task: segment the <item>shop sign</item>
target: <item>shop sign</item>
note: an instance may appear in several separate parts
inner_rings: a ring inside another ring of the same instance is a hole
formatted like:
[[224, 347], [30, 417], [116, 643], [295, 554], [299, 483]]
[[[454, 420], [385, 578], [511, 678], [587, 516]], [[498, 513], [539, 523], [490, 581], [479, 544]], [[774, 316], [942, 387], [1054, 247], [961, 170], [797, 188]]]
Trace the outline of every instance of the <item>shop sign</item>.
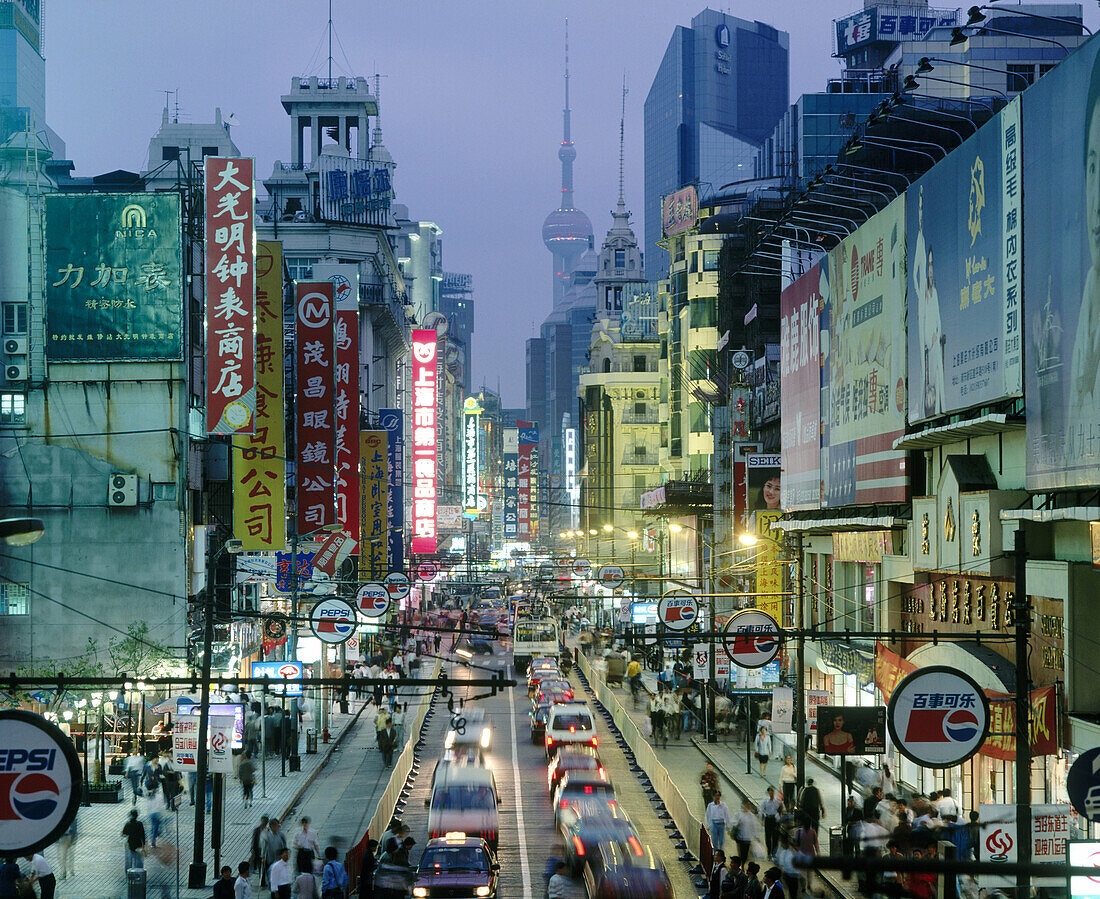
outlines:
[[235, 719], [232, 715], [212, 715], [208, 718], [208, 773], [233, 774], [233, 757], [232, 753]]
[[972, 756], [982, 745], [990, 729], [990, 708], [987, 698], [976, 682], [967, 675], [944, 666], [930, 666], [919, 669], [897, 685], [890, 699], [887, 718], [891, 736], [901, 753], [918, 765], [933, 768], [948, 768], [959, 764]]
[[890, 555], [894, 553], [894, 533], [888, 529], [879, 531], [847, 532], [833, 533], [833, 561], [881, 562], [883, 555]]
[[198, 742], [199, 736], [200, 716], [191, 716], [177, 715], [172, 731], [173, 751], [173, 764], [178, 769], [186, 771], [197, 771]]
[[817, 731], [817, 717], [819, 707], [829, 704], [830, 698], [829, 691], [821, 690], [808, 690], [806, 697], [806, 716], [807, 734], [814, 735]]
[[732, 616], [726, 623], [722, 636], [724, 646], [732, 662], [742, 668], [761, 668], [773, 660], [779, 652], [781, 643], [779, 626], [772, 617], [761, 611], [754, 609], [746, 609]]
[[695, 225], [698, 218], [699, 209], [696, 189], [692, 184], [662, 198], [662, 230], [667, 237], [692, 229]]
[[463, 487], [464, 507], [467, 515], [476, 516], [478, 512], [479, 474], [479, 440], [481, 407], [476, 398], [470, 397], [465, 400], [463, 420], [464, 428], [463, 461]]
[[372, 580], [381, 577], [386, 568], [387, 541], [386, 534], [388, 507], [388, 495], [390, 488], [388, 469], [388, 432], [383, 430], [364, 430], [359, 432], [359, 486], [360, 490], [359, 507], [361, 518], [360, 528], [362, 537], [359, 548], [359, 578]]
[[875, 669], [875, 684], [883, 696], [884, 700], [888, 702], [896, 686], [910, 674], [917, 670], [917, 666], [891, 650], [880, 642], [876, 644]]
[[278, 684], [280, 679], [299, 679], [303, 677], [303, 664], [298, 661], [261, 661], [252, 663], [252, 678], [270, 678], [273, 682], [269, 692], [276, 695], [299, 696], [303, 694], [303, 687], [301, 683], [289, 684]]
[[[1032, 862], [1039, 864], [1048, 863], [1064, 863], [1069, 840], [1073, 827], [1074, 810], [1070, 804], [1031, 805], [1032, 851]], [[979, 808], [979, 820], [983, 843], [981, 847], [982, 859], [995, 863], [1014, 863], [1018, 861], [1017, 846], [1018, 841], [1016, 805], [982, 804]], [[982, 875], [977, 876], [978, 885], [984, 890], [1015, 886], [1015, 875]], [[1047, 877], [1032, 875], [1032, 886], [1046, 886], [1065, 887], [1065, 877]]]
[[333, 418], [334, 400], [333, 366], [335, 356], [333, 286], [331, 282], [296, 282], [296, 331], [295, 335], [297, 378], [296, 427], [297, 467], [295, 476], [297, 496], [297, 524], [299, 533], [315, 532], [336, 521], [335, 496], [335, 430]]
[[774, 733], [793, 733], [793, 719], [794, 703], [793, 688], [777, 686], [772, 688], [772, 725]]
[[838, 671], [843, 674], [854, 676], [861, 688], [866, 688], [874, 683], [874, 660], [863, 652], [844, 643], [826, 640], [819, 643], [819, 650], [823, 663], [827, 666]]
[[437, 449], [437, 332], [429, 329], [416, 329], [411, 334], [412, 345], [413, 433], [412, 445], [414, 494], [411, 551], [415, 553], [432, 554], [437, 551], [436, 527]]
[[[709, 669], [709, 643], [695, 643], [693, 647], [693, 679], [705, 681], [710, 678]], [[716, 651], [715, 662], [715, 678], [720, 681], [728, 679], [730, 674], [730, 659], [724, 648], [715, 644]]]
[[675, 591], [667, 594], [661, 598], [658, 608], [658, 619], [665, 627], [674, 631], [683, 631], [689, 628], [697, 621], [699, 612], [698, 603], [695, 597], [683, 591]]
[[1100, 841], [1090, 840], [1067, 840], [1067, 863], [1072, 866], [1089, 867], [1098, 868], [1097, 873], [1092, 876], [1075, 876], [1070, 878], [1070, 884], [1069, 895], [1075, 899], [1079, 897], [1093, 897], [1100, 896]]
[[379, 428], [387, 432], [387, 455], [386, 530], [388, 535], [386, 562], [390, 568], [404, 568], [404, 461], [405, 447], [403, 410], [392, 408], [379, 409]]
[[[1060, 737], [1058, 726], [1058, 694], [1056, 686], [1052, 685], [1032, 690], [1030, 694], [1030, 726], [1029, 741], [1032, 756], [1057, 755], [1059, 751]], [[1013, 761], [1016, 756], [1016, 734], [1015, 695], [992, 691], [984, 691], [989, 703], [991, 720], [990, 733], [980, 753], [989, 757]]]
[[978, 625], [985, 625], [993, 631], [1008, 630], [1011, 626], [1011, 608], [1014, 601], [1014, 584], [1012, 580], [946, 576], [937, 578], [932, 584], [910, 586], [904, 593], [901, 605], [901, 629], [909, 633], [922, 633], [933, 630], [950, 633], [963, 633], [975, 630]]

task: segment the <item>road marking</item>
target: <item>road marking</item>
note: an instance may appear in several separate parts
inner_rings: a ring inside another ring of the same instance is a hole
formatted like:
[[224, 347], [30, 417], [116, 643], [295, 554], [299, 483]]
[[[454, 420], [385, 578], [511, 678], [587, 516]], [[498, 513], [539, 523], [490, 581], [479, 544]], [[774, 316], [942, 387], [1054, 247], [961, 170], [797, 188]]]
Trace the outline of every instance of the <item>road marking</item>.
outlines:
[[514, 697], [514, 687], [509, 686], [509, 701], [512, 755], [512, 761], [515, 801], [520, 849], [520, 857], [524, 899], [532, 899], [532, 889], [527, 851], [527, 844], [521, 798], [520, 781], [520, 773], [518, 764], [516, 715]]

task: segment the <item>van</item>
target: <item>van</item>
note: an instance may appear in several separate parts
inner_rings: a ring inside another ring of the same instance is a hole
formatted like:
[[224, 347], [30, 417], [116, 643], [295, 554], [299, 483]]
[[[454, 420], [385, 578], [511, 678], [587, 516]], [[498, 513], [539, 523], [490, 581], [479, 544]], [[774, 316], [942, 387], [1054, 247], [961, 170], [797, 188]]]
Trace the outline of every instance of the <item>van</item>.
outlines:
[[428, 821], [429, 839], [441, 838], [448, 833], [460, 831], [484, 839], [495, 853], [498, 839], [498, 799], [492, 774], [487, 768], [449, 765], [438, 770], [431, 796]]
[[552, 704], [545, 728], [545, 745], [547, 758], [551, 760], [562, 745], [585, 745], [597, 748], [598, 743], [595, 726], [594, 716], [586, 704], [582, 702], [567, 702]]

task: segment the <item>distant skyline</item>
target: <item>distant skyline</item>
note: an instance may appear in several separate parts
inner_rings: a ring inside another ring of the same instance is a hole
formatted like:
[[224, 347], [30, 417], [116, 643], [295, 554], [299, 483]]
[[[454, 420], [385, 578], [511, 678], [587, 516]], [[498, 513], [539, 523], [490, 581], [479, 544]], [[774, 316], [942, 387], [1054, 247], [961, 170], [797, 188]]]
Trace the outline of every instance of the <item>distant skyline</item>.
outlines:
[[[552, 307], [551, 258], [541, 239], [542, 222], [559, 203], [565, 19], [569, 18], [572, 120], [576, 205], [592, 219], [598, 251], [618, 195], [618, 135], [623, 73], [627, 77], [625, 195], [636, 235], [643, 236], [642, 104], [675, 26], [686, 25], [706, 5], [658, 0], [560, 0], [519, 4], [493, 0], [412, 0], [368, 6], [351, 0], [334, 0], [333, 76], [380, 74], [383, 139], [396, 161], [395, 195], [415, 219], [434, 221], [443, 231], [443, 268], [473, 275], [476, 307], [472, 383], [501, 390], [504, 406], [517, 407], [525, 403], [524, 345]], [[179, 90], [180, 121], [212, 122], [216, 106], [239, 121], [231, 134], [244, 155], [256, 156], [258, 179], [269, 176], [274, 161], [290, 158], [289, 120], [279, 102], [294, 75], [327, 75], [327, 1], [193, 0], [44, 0], [44, 51], [47, 75], [47, 123], [62, 137], [79, 176], [147, 168], [147, 144], [160, 125], [166, 90]], [[773, 0], [769, 4], [731, 3], [711, 6], [735, 16], [763, 21], [790, 34], [792, 101], [805, 92], [820, 91], [841, 69], [833, 57], [832, 20], [862, 8], [862, 0]], [[1094, 4], [1083, 4], [1088, 26], [1100, 18]]]

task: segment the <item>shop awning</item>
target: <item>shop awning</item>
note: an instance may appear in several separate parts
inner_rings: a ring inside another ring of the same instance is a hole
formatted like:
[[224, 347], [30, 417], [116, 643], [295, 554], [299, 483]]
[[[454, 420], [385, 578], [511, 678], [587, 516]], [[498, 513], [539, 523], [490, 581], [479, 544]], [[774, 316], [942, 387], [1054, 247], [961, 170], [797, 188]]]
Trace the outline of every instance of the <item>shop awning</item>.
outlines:
[[1016, 687], [1016, 666], [988, 646], [974, 641], [942, 641], [938, 643], [929, 642], [912, 651], [906, 659], [921, 668], [933, 665], [943, 665], [962, 672], [972, 677], [983, 690], [1013, 693]]
[[1026, 521], [1044, 523], [1063, 521], [1095, 521], [1100, 520], [1100, 506], [1076, 506], [1067, 508], [1045, 509], [1009, 509], [1000, 511], [1000, 520], [1005, 521]]
[[976, 418], [928, 428], [915, 433], [905, 435], [894, 441], [893, 448], [907, 450], [924, 449], [955, 442], [973, 437], [995, 434], [1024, 429], [1025, 425], [1023, 418], [1000, 413], [989, 413]]
[[774, 522], [772, 528], [787, 532], [806, 531], [814, 530], [831, 532], [852, 529], [890, 529], [907, 526], [908, 521], [891, 516], [869, 517], [860, 517], [818, 519], [787, 519]]

